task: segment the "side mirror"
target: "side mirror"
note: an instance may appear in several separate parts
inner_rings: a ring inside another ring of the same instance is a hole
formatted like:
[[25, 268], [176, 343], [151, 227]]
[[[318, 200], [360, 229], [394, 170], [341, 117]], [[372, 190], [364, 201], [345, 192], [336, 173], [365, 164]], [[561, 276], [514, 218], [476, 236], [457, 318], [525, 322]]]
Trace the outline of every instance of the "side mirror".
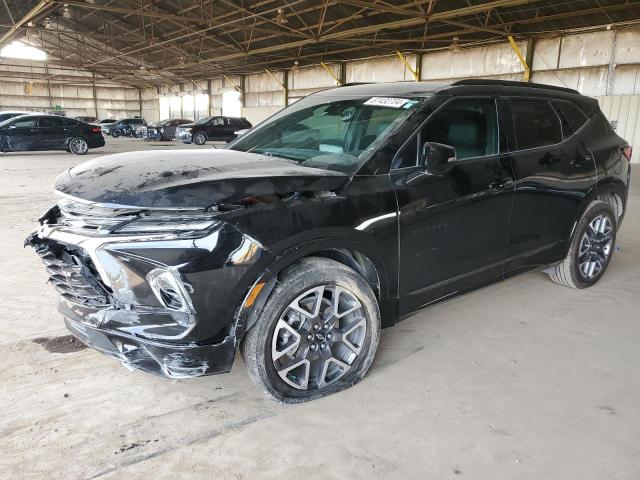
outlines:
[[424, 170], [430, 173], [438, 175], [446, 173], [450, 167], [449, 163], [456, 159], [456, 152], [454, 147], [448, 145], [432, 142], [427, 142], [422, 146], [421, 157], [421, 162]]

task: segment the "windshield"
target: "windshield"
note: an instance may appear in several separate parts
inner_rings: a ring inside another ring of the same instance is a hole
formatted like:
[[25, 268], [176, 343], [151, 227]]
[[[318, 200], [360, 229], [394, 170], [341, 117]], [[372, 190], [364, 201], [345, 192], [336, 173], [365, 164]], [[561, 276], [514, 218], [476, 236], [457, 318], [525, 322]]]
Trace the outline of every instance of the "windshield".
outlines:
[[14, 118], [18, 116], [25, 115], [24, 113], [17, 113], [13, 112], [15, 113], [0, 113], [0, 123], [2, 123], [6, 121], [7, 120]]
[[228, 147], [233, 150], [258, 153], [285, 158], [305, 166], [355, 173], [368, 157], [398, 125], [404, 122], [414, 110], [420, 100], [412, 98], [371, 97], [347, 98], [338, 96], [314, 95], [301, 100], [244, 135]]

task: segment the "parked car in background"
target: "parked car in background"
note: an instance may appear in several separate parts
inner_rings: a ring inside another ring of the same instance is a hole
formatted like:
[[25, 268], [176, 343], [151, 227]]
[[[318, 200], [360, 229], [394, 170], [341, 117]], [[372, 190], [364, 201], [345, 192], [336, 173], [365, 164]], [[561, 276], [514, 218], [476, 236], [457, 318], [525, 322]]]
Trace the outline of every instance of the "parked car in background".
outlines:
[[78, 155], [86, 154], [89, 149], [105, 146], [104, 138], [99, 127], [78, 120], [60, 116], [50, 115], [35, 115], [31, 114], [11, 118], [0, 123], [0, 151], [5, 152], [41, 150], [65, 150]]
[[92, 124], [100, 127], [104, 136], [106, 134], [108, 135], [111, 127], [118, 121], [116, 119], [108, 118], [109, 119], [105, 119], [94, 122]]
[[166, 119], [153, 124], [148, 128], [147, 133], [148, 139], [161, 141], [174, 140], [177, 127], [183, 125], [192, 123], [192, 120], [172, 118], [174, 119]]
[[602, 278], [615, 250], [616, 233], [625, 215], [630, 171], [631, 146], [613, 130], [595, 100], [569, 89], [522, 82], [471, 80], [451, 84], [397, 83], [348, 86], [317, 92], [284, 109], [224, 149], [130, 152], [87, 162], [62, 173], [54, 183], [60, 201], [41, 217], [39, 229], [27, 239], [42, 259], [60, 296], [58, 308], [72, 334], [128, 366], [176, 378], [182, 378], [230, 371], [239, 344], [251, 379], [282, 402], [303, 402], [350, 387], [365, 376], [376, 352], [381, 326], [391, 326], [408, 313], [432, 302], [534, 269], [544, 268], [554, 282], [573, 288], [589, 288]]
[[120, 120], [110, 127], [109, 131], [110, 135], [114, 138], [118, 138], [120, 136], [134, 136], [136, 128], [140, 125], [146, 126], [147, 122], [143, 118], [139, 117], [132, 117]]
[[209, 141], [223, 141], [230, 142], [238, 136], [234, 133], [239, 130], [249, 129], [253, 126], [244, 118], [238, 117], [212, 116], [201, 118], [195, 122], [181, 125], [177, 127], [175, 135], [176, 139], [186, 143], [194, 143], [198, 145], [202, 145]]
[[76, 120], [78, 120], [87, 123], [93, 123], [97, 121], [97, 119], [96, 117], [88, 116], [78, 116], [73, 118]]
[[0, 113], [0, 122], [2, 122], [8, 119], [19, 116], [26, 115], [31, 115], [35, 113], [33, 112], [17, 111], [3, 111], [1, 112]]

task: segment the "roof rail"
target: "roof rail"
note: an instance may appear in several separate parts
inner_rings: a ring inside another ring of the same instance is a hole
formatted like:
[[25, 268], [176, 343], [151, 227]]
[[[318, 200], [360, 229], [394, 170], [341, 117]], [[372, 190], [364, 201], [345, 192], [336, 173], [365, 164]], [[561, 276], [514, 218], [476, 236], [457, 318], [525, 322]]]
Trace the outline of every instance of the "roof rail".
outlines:
[[457, 81], [451, 84], [453, 86], [462, 86], [469, 85], [467, 86], [475, 85], [480, 86], [484, 85], [489, 86], [509, 86], [542, 89], [567, 92], [568, 93], [579, 94], [579, 91], [573, 89], [537, 83], [514, 81], [486, 79], [466, 79]]
[[366, 85], [374, 83], [372, 82], [346, 82], [348, 83], [344, 83], [337, 86], [340, 87], [344, 87], [362, 85]]

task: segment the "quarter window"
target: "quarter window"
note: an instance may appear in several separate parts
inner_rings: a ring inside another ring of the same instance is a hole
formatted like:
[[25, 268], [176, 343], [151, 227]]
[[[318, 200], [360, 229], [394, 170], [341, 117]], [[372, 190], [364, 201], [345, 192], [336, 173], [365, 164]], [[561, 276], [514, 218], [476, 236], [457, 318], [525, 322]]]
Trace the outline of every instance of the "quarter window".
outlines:
[[520, 150], [533, 148], [560, 143], [562, 140], [562, 131], [559, 117], [548, 101], [542, 100], [510, 99], [510, 103], [517, 147], [516, 148]]
[[427, 142], [433, 142], [453, 146], [456, 150], [456, 159], [461, 160], [468, 158], [498, 154], [498, 131], [495, 101], [491, 99], [460, 98], [448, 104], [428, 122], [421, 132], [421, 145]]
[[588, 119], [583, 112], [570, 102], [553, 102], [557, 112], [560, 117], [562, 124], [563, 138], [567, 138], [580, 129]]

